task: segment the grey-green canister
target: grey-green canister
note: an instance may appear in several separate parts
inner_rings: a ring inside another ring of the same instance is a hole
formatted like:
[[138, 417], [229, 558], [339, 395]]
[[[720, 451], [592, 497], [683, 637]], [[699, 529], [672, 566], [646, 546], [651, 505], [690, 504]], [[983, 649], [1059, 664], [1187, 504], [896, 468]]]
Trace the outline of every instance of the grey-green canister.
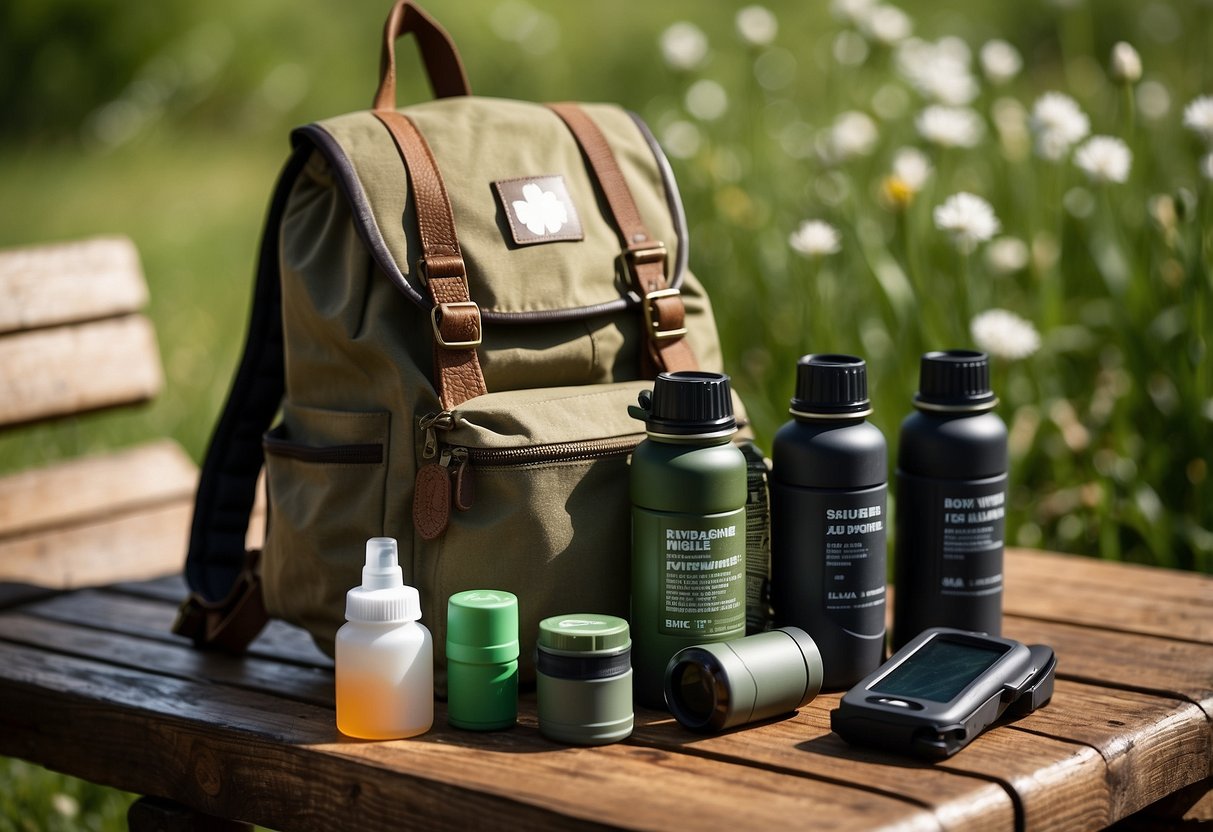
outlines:
[[448, 625], [446, 645], [447, 667], [448, 721], [452, 726], [467, 730], [497, 730], [514, 726], [517, 717], [519, 640], [518, 599], [512, 592], [498, 590], [467, 590], [452, 595], [448, 602]]
[[538, 718], [541, 734], [558, 742], [581, 745], [602, 745], [622, 740], [631, 734], [634, 722], [632, 693], [631, 642], [627, 621], [619, 617], [595, 614], [571, 614], [547, 618], [540, 622], [536, 657]]

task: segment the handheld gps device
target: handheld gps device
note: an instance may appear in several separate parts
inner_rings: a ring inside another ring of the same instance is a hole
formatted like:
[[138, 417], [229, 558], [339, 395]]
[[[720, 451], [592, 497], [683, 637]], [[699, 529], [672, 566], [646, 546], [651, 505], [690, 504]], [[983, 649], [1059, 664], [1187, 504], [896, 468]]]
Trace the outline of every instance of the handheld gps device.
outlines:
[[944, 759], [954, 754], [1002, 716], [1018, 718], [1048, 703], [1053, 693], [1056, 659], [1052, 649], [1043, 645], [1028, 646], [1013, 640], [946, 628], [931, 628], [921, 633], [844, 695], [838, 708], [831, 712], [831, 728], [849, 743], [872, 746], [931, 759]]

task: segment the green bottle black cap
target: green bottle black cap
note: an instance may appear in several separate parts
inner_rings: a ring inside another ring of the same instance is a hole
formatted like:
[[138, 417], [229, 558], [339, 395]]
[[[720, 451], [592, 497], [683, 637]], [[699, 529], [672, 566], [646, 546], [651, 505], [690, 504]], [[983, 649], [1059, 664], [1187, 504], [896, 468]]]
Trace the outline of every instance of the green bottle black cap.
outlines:
[[866, 365], [863, 359], [855, 356], [839, 354], [813, 354], [804, 356], [798, 361], [796, 392], [791, 402], [790, 412], [794, 416], [805, 416], [821, 418], [859, 418], [869, 415], [872, 409], [868, 395]]
[[991, 389], [989, 359], [986, 353], [977, 350], [953, 350], [926, 352], [921, 358], [919, 390], [914, 399], [915, 406], [923, 410], [950, 412], [969, 412], [989, 410], [997, 405], [997, 399]]
[[680, 371], [671, 373], [663, 372], [657, 376], [652, 391], [643, 391], [639, 397], [639, 407], [629, 407], [629, 415], [644, 421], [650, 434], [678, 436], [708, 436], [727, 435], [737, 430], [731, 394], [730, 379], [726, 374], [698, 371]]

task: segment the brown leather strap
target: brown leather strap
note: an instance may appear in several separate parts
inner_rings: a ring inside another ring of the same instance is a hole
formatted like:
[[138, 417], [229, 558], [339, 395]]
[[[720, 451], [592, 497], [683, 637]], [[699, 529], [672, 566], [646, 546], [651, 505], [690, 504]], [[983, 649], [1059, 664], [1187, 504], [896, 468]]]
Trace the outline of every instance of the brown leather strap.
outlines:
[[440, 173], [428, 144], [409, 118], [396, 111], [374, 113], [390, 132], [407, 167], [409, 184], [414, 200], [422, 251], [417, 267], [434, 303], [431, 316], [434, 337], [435, 381], [441, 404], [446, 411], [487, 391], [476, 351], [482, 336], [482, 324], [479, 307], [470, 299], [465, 266], [458, 242], [451, 205]]
[[181, 604], [172, 632], [190, 638], [198, 648], [217, 648], [236, 654], [242, 653], [264, 627], [269, 619], [262, 594], [260, 577], [256, 571], [261, 550], [249, 550], [243, 569], [229, 594], [219, 602], [211, 602], [194, 592]]
[[596, 123], [578, 104], [566, 102], [548, 105], [565, 123], [577, 141], [605, 197], [623, 248], [623, 254], [633, 288], [640, 297], [646, 337], [646, 349], [643, 354], [643, 374], [652, 378], [659, 371], [698, 370], [698, 364], [686, 338], [685, 311], [679, 290], [668, 286], [666, 279], [667, 253], [663, 243], [654, 239], [644, 223], [629, 187], [612, 149]]
[[469, 83], [457, 50], [449, 34], [434, 20], [410, 0], [397, 0], [390, 12], [385, 25], [380, 67], [380, 83], [375, 96], [373, 110], [396, 110], [396, 82], [395, 40], [411, 32], [417, 39], [424, 65], [435, 97], [444, 98], [471, 94]]

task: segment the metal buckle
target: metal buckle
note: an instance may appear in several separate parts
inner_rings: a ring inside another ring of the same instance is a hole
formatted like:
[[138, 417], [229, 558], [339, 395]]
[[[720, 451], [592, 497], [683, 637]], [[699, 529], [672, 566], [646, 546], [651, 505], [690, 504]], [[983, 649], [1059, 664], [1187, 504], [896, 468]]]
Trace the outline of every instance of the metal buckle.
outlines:
[[648, 334], [657, 341], [684, 337], [688, 331], [686, 327], [670, 330], [658, 330], [658, 323], [655, 319], [653, 309], [653, 301], [669, 297], [680, 297], [680, 290], [676, 288], [666, 288], [647, 293], [643, 299], [643, 311]]
[[629, 249], [624, 253], [625, 261], [631, 286], [639, 292], [643, 290], [638, 281], [636, 266], [656, 262], [661, 262], [663, 266], [662, 271], [664, 277], [665, 271], [664, 264], [667, 259], [667, 250], [663, 243], [657, 242], [646, 248]]
[[[478, 347], [482, 342], [482, 322], [480, 318], [480, 310], [478, 304], [472, 301], [463, 302], [437, 303], [431, 310], [431, 320], [435, 339], [442, 348], [449, 349], [466, 349]], [[477, 327], [478, 335], [475, 340], [463, 341], [446, 341], [441, 332], [439, 318], [440, 313], [444, 313], [448, 310], [456, 308], [470, 308], [475, 310], [478, 322]]]

